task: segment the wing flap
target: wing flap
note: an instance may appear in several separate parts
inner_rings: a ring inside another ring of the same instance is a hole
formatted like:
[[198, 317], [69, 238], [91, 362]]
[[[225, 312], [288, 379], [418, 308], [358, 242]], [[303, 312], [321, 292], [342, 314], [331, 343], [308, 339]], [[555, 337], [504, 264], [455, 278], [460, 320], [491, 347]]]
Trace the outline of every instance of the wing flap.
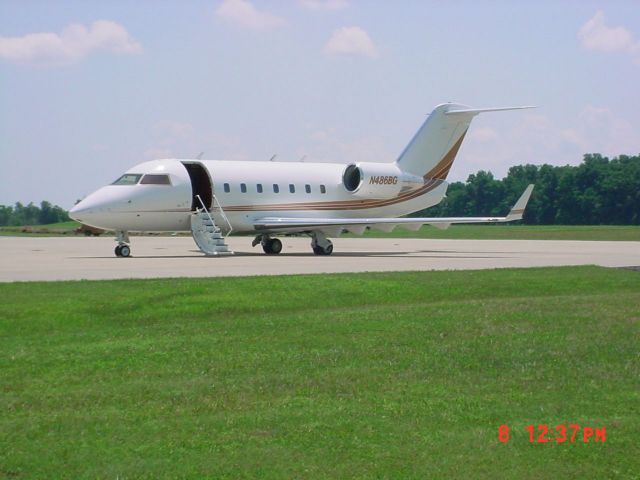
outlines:
[[397, 224], [394, 224], [391, 223], [387, 224], [374, 224], [370, 227], [376, 230], [379, 230], [388, 233], [392, 232], [397, 226]]

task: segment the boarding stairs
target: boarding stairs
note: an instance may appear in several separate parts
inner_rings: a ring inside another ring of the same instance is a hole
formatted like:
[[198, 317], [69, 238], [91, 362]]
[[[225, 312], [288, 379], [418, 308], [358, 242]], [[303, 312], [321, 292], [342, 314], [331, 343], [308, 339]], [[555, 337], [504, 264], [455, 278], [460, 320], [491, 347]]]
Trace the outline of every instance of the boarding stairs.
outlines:
[[231, 255], [234, 253], [226, 243], [226, 237], [231, 233], [232, 227], [215, 196], [213, 197], [214, 203], [214, 208], [219, 208], [219, 218], [226, 222], [226, 227], [224, 231], [221, 227], [217, 225], [210, 211], [206, 207], [199, 195], [197, 196], [202, 208], [198, 208], [191, 216], [191, 228], [193, 239], [200, 250], [207, 256], [216, 256]]

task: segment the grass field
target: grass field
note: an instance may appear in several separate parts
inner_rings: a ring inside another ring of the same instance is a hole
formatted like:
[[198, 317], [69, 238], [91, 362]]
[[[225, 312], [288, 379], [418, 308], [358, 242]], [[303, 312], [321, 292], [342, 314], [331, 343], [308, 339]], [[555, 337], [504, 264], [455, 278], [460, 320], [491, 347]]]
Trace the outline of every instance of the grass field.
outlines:
[[0, 235], [11, 236], [48, 236], [73, 235], [75, 231], [80, 225], [78, 222], [72, 221], [64, 222], [51, 224], [28, 226], [6, 226], [0, 227]]
[[[640, 311], [640, 272], [588, 267], [511, 270], [364, 274], [239, 278], [0, 284], [0, 478], [250, 478], [637, 478], [640, 468], [640, 360], [638, 356]], [[527, 424], [573, 424], [606, 428], [606, 442], [529, 444]], [[498, 426], [511, 426], [510, 442], [498, 442]]]
[[595, 225], [580, 226], [566, 225], [531, 225], [512, 224], [508, 225], [453, 225], [446, 230], [441, 230], [426, 225], [416, 232], [398, 228], [389, 233], [373, 230], [366, 232], [364, 236], [384, 238], [390, 237], [397, 238], [462, 239], [477, 239], [568, 240], [635, 241], [640, 241], [640, 226], [617, 226]]
[[[544, 226], [512, 225], [452, 225], [447, 231], [424, 225], [418, 232], [398, 228], [389, 233], [373, 230], [365, 232], [364, 237], [395, 238], [469, 239], [513, 239], [542, 240], [585, 240], [618, 241], [640, 241], [640, 226], [605, 226], [599, 225], [587, 226], [550, 225]], [[56, 224], [29, 227], [27, 232], [22, 231], [28, 227], [0, 227], [0, 235], [23, 236], [46, 236], [73, 235], [76, 228], [80, 226], [76, 221]], [[356, 237], [352, 233], [345, 236]], [[104, 233], [108, 236], [113, 233]]]

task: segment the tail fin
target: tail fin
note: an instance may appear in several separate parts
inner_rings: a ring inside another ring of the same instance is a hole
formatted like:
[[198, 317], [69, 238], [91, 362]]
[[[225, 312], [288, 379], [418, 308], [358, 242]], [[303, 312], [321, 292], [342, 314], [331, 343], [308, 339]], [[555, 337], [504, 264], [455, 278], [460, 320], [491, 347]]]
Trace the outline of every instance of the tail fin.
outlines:
[[429, 179], [446, 179], [474, 115], [484, 112], [520, 109], [533, 107], [514, 107], [479, 109], [473, 109], [467, 106], [450, 103], [438, 105], [431, 113], [397, 160], [397, 164], [403, 171]]

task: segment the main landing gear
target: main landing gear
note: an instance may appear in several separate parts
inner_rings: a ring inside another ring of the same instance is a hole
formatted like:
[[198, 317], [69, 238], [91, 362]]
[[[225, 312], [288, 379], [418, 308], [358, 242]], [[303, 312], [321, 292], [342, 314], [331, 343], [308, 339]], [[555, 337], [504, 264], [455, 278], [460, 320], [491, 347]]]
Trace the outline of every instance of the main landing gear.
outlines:
[[333, 245], [331, 241], [321, 232], [313, 232], [312, 237], [311, 246], [314, 254], [327, 256], [332, 254], [333, 250]]
[[276, 238], [272, 238], [267, 235], [257, 235], [251, 245], [255, 247], [259, 242], [262, 247], [264, 252], [269, 255], [276, 255], [281, 253], [282, 249], [282, 242]]
[[130, 246], [127, 244], [130, 243], [129, 239], [128, 232], [123, 231], [119, 231], [115, 233], [117, 234], [116, 240], [118, 244], [115, 248], [115, 255], [118, 257], [129, 257], [131, 252]]
[[[255, 236], [251, 246], [261, 245], [265, 253], [269, 255], [276, 255], [282, 252], [282, 242], [276, 238], [272, 238], [266, 234], [264, 234]], [[311, 235], [312, 238], [311, 245], [314, 254], [324, 256], [331, 255], [333, 251], [333, 244], [322, 232], [313, 232]]]

